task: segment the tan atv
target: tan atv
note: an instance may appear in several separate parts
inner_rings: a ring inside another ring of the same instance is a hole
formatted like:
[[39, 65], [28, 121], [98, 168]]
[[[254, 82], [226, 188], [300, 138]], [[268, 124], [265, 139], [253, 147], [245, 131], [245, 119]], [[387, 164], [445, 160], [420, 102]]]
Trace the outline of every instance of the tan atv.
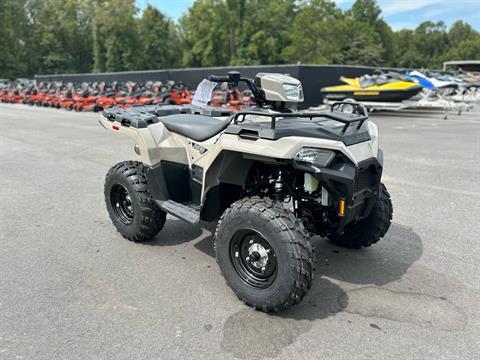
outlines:
[[129, 109], [111, 109], [105, 111], [100, 121], [104, 127], [132, 137], [142, 162], [130, 161], [120, 163], [111, 168], [106, 177], [105, 190], [106, 206], [116, 228], [127, 239], [140, 242], [152, 239], [163, 227], [168, 213], [189, 223], [218, 221], [215, 236], [215, 248], [217, 261], [228, 284], [244, 303], [264, 311], [276, 311], [300, 302], [311, 286], [314, 269], [314, 253], [309, 237], [316, 234], [328, 238], [336, 244], [356, 248], [370, 246], [386, 234], [392, 220], [392, 206], [389, 195], [381, 180], [383, 156], [378, 147], [378, 134], [376, 125], [368, 120], [365, 110], [357, 104], [335, 104], [331, 111], [322, 113], [297, 112], [292, 108], [303, 99], [302, 87], [298, 80], [286, 75], [259, 73], [254, 81], [240, 76], [239, 72], [231, 72], [225, 77], [210, 76], [210, 81], [227, 82], [234, 86], [242, 82], [248, 86], [258, 107], [236, 113], [221, 108], [185, 106], [152, 106]]

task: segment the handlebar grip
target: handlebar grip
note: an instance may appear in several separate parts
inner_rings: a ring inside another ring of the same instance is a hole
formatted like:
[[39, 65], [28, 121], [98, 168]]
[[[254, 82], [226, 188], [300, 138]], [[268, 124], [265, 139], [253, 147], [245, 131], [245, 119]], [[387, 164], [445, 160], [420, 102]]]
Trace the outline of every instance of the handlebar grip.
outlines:
[[210, 75], [208, 78], [209, 81], [220, 83], [225, 82], [229, 82], [229, 77], [227, 76], [220, 76]]

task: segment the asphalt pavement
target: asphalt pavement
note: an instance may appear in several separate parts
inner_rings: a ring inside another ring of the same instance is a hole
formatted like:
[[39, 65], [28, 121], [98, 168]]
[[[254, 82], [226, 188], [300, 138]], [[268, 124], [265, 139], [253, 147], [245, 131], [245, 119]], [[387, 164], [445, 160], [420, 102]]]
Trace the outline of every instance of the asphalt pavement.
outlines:
[[371, 115], [379, 127], [381, 145], [385, 154], [384, 181], [392, 196], [394, 207], [394, 221], [387, 236], [375, 246], [362, 250], [348, 250], [337, 247], [320, 238], [312, 239], [317, 251], [317, 274], [311, 291], [301, 304], [284, 313], [269, 315], [257, 312], [238, 301], [221, 276], [213, 255], [211, 231], [169, 217], [164, 229], [151, 243], [137, 244], [124, 240], [112, 225], [105, 208], [103, 194], [104, 175], [112, 165], [123, 160], [136, 159], [131, 140], [102, 128], [97, 122], [98, 114], [0, 104], [0, 359], [116, 359], [400, 359], [480, 359], [480, 112], [470, 112], [444, 120], [441, 113], [411, 113]]

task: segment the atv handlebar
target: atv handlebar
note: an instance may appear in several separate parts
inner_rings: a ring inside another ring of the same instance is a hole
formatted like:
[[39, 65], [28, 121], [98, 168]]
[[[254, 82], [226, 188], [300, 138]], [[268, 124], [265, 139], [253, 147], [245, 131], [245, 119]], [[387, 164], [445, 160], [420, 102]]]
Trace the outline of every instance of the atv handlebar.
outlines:
[[233, 86], [238, 87], [239, 82], [244, 82], [252, 93], [254, 99], [258, 104], [262, 104], [265, 100], [265, 96], [264, 91], [260, 88], [256, 86], [252, 80], [246, 77], [241, 76], [240, 72], [236, 71], [230, 71], [227, 76], [222, 76], [210, 75], [207, 79], [213, 82], [220, 83], [227, 82]]
[[210, 75], [209, 78], [210, 81], [219, 83], [226, 82], [227, 82], [235, 86], [237, 86], [240, 81], [250, 80], [241, 76], [240, 72], [236, 71], [231, 71], [227, 73], [227, 76], [222, 76]]
[[210, 75], [207, 80], [218, 83], [229, 82], [229, 80], [230, 80], [228, 76], [222, 76]]

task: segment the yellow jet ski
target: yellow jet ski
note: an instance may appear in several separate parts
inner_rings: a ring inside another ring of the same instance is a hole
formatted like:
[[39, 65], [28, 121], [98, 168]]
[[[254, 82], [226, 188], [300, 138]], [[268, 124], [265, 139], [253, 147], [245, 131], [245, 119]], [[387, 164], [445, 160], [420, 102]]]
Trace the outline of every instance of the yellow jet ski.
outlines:
[[397, 102], [408, 99], [416, 95], [422, 90], [422, 86], [418, 85], [416, 82], [410, 81], [398, 74], [382, 74], [367, 75], [357, 78], [350, 78], [342, 77], [339, 79], [346, 84], [321, 88], [322, 95], [329, 100], [338, 100], [353, 99], [357, 101]]

